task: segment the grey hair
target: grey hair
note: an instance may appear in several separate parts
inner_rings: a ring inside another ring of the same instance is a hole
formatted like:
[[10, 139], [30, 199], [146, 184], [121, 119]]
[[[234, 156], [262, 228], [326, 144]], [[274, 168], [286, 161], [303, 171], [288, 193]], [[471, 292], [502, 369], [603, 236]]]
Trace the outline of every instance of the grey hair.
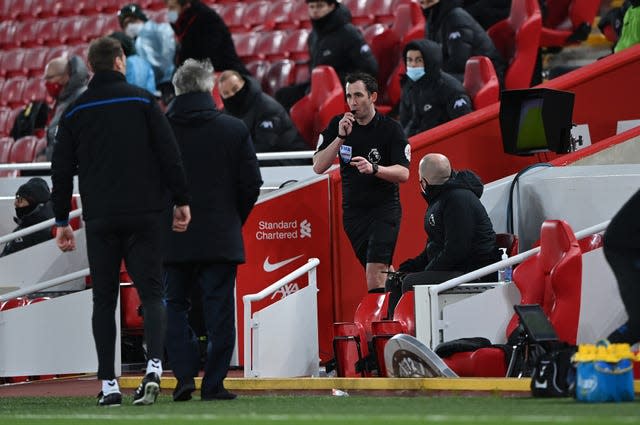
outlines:
[[211, 93], [214, 86], [214, 79], [213, 75], [214, 69], [209, 59], [200, 61], [193, 59], [187, 59], [177, 70], [174, 75], [172, 81], [177, 96], [178, 95], [194, 92], [204, 92]]

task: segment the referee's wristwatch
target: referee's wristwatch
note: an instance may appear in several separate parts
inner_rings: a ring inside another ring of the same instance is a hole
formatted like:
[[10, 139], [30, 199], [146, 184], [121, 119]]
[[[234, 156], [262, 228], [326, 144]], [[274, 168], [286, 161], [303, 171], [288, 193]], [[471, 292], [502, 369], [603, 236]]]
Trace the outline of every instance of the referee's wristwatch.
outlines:
[[372, 171], [371, 175], [374, 175], [378, 173], [378, 164], [374, 163], [372, 163]]

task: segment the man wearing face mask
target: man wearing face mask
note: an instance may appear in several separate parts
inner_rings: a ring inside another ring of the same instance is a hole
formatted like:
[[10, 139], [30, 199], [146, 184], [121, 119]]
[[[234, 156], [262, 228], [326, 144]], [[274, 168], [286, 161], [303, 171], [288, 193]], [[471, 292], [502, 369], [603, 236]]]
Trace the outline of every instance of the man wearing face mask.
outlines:
[[[279, 152], [307, 150], [311, 149], [304, 140], [291, 120], [283, 106], [262, 91], [259, 85], [255, 80], [241, 76], [237, 71], [227, 70], [220, 75], [218, 84], [224, 107], [224, 112], [242, 120], [249, 129], [256, 152]], [[270, 161], [262, 161], [260, 165], [271, 166], [296, 165], [306, 165], [308, 160], [272, 160]]]
[[53, 113], [46, 130], [47, 146], [43, 151], [38, 153], [37, 157], [37, 161], [51, 161], [57, 128], [62, 115], [67, 106], [77, 99], [80, 94], [86, 90], [89, 78], [88, 70], [84, 62], [79, 56], [74, 55], [69, 58], [64, 56], [52, 59], [46, 66], [44, 75], [45, 85], [48, 93], [54, 100]]
[[175, 69], [174, 64], [176, 49], [175, 37], [171, 26], [166, 23], [158, 23], [148, 19], [139, 5], [135, 4], [127, 4], [120, 9], [118, 16], [120, 26], [126, 35], [134, 40], [136, 53], [149, 63], [153, 69], [155, 81], [155, 85], [162, 94], [163, 103], [167, 104], [173, 96], [173, 87], [171, 83], [171, 78]]
[[[34, 177], [24, 184], [20, 186], [16, 193], [14, 204], [15, 208], [16, 216], [13, 220], [19, 225], [13, 230], [16, 232], [54, 217], [52, 207], [49, 201], [50, 197], [50, 190], [46, 181], [38, 177]], [[6, 243], [0, 257], [25, 249], [29, 247], [48, 240], [52, 238], [50, 227], [31, 234], [26, 235]]]
[[[496, 241], [496, 236], [486, 210], [480, 201], [483, 190], [483, 183], [477, 175], [469, 170], [453, 171], [447, 157], [438, 153], [424, 155], [419, 164], [419, 181], [421, 195], [428, 204], [424, 220], [424, 228], [427, 235], [427, 243], [423, 251], [416, 257], [405, 261], [399, 266], [399, 271], [410, 273], [404, 280], [402, 291], [411, 290], [415, 284], [437, 284], [501, 260]], [[485, 282], [497, 281], [497, 273], [493, 273], [478, 280]]]
[[463, 81], [466, 62], [471, 56], [487, 56], [491, 61], [500, 82], [502, 82], [506, 65], [504, 60], [485, 30], [478, 23], [466, 10], [462, 8], [463, 0], [421, 0], [420, 3], [426, 18], [425, 34], [427, 39], [434, 41], [441, 46], [443, 56], [442, 69], [456, 78], [461, 82]]
[[178, 44], [175, 62], [176, 66], [180, 66], [186, 59], [191, 58], [198, 60], [209, 59], [215, 70], [223, 70], [232, 69], [243, 75], [251, 75], [238, 56], [229, 29], [217, 12], [199, 0], [165, 0], [168, 10], [167, 17], [174, 31]]
[[402, 91], [399, 112], [400, 121], [405, 133], [409, 137], [464, 115], [472, 111], [472, 104], [462, 84], [450, 75], [441, 70], [442, 56], [442, 50], [437, 43], [427, 40], [417, 40], [407, 44], [403, 53], [407, 70], [401, 81]]

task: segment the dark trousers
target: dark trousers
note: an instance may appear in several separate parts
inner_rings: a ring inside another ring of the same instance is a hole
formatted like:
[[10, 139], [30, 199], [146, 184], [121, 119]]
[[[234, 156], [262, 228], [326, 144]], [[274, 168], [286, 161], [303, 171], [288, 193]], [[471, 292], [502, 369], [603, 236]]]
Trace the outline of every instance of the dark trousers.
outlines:
[[168, 318], [167, 335], [167, 352], [175, 377], [180, 380], [187, 380], [197, 376], [200, 366], [199, 346], [195, 333], [189, 324], [188, 315], [191, 305], [192, 286], [196, 284], [200, 285], [202, 295], [203, 313], [208, 340], [207, 356], [201, 390], [201, 394], [216, 394], [223, 389], [223, 381], [227, 374], [235, 343], [235, 306], [234, 293], [237, 264], [173, 264], [165, 266], [165, 297]]
[[637, 191], [618, 212], [611, 221], [604, 236], [604, 254], [616, 277], [620, 294], [629, 318], [625, 335], [622, 340], [613, 342], [623, 342], [634, 343], [640, 341], [640, 220], [640, 191]]
[[162, 245], [163, 222], [161, 213], [152, 213], [91, 219], [86, 222], [86, 232], [87, 246], [93, 290], [93, 307], [92, 324], [98, 359], [98, 379], [114, 379], [115, 350], [120, 348], [115, 346], [116, 334], [115, 311], [119, 293], [120, 260], [124, 259], [128, 273], [132, 278], [141, 300], [144, 313], [144, 332], [149, 358], [162, 358], [166, 323], [166, 314], [162, 299], [163, 293], [162, 280], [162, 263], [160, 253]]

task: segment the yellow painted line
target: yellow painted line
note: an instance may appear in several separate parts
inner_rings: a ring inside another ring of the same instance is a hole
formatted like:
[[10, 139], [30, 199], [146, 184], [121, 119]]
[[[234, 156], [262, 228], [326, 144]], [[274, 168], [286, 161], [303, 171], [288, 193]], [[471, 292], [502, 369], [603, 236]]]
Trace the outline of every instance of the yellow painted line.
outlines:
[[[290, 390], [294, 391], [339, 389], [344, 390], [356, 390], [387, 391], [402, 390], [425, 391], [435, 390], [442, 391], [495, 391], [526, 392], [530, 391], [530, 380], [526, 378], [519, 379], [515, 378], [260, 378], [226, 378], [225, 387], [230, 390], [241, 391], [263, 391]], [[120, 384], [121, 388], [137, 388], [143, 376], [138, 377], [120, 377]], [[176, 384], [176, 379], [172, 377], [163, 377], [161, 386], [167, 389], [174, 388]], [[634, 384], [635, 393], [640, 393], [640, 381], [636, 380]], [[196, 388], [200, 388], [202, 378], [196, 378]]]

